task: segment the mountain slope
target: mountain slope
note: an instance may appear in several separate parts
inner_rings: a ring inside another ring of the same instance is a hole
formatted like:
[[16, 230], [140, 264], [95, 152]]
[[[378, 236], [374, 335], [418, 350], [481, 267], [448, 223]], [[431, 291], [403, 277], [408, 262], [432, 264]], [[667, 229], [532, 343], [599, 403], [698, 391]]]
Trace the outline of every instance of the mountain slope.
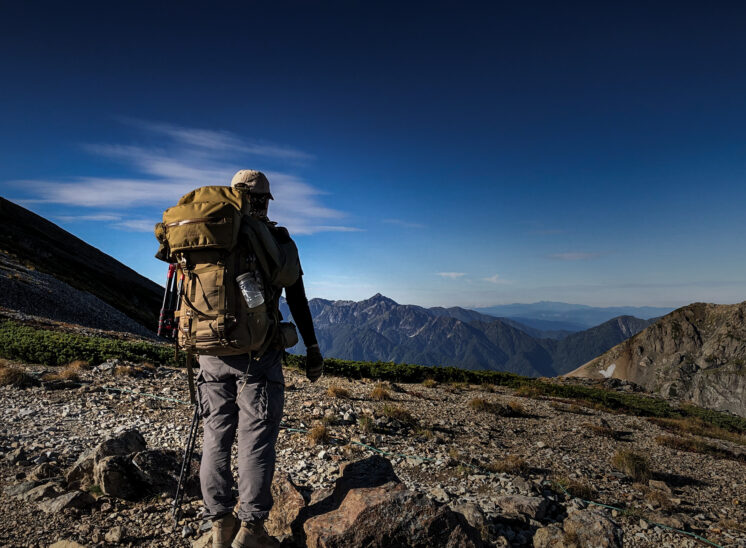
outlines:
[[558, 374], [563, 374], [573, 370], [580, 364], [584, 363], [600, 355], [607, 350], [622, 342], [646, 328], [654, 320], [645, 320], [629, 316], [620, 316], [590, 329], [569, 335], [558, 342], [546, 341], [545, 345], [553, 357], [553, 366]]
[[12, 261], [49, 275], [73, 288], [90, 293], [148, 329], [155, 330], [157, 324], [163, 289], [155, 283], [142, 276], [113, 258], [84, 242], [53, 223], [0, 196], [0, 250], [6, 253]]
[[697, 303], [675, 310], [636, 335], [570, 373], [569, 375], [596, 378], [612, 377], [632, 381], [665, 396], [678, 397], [707, 407], [730, 411], [746, 417], [746, 302], [733, 305], [721, 305]]

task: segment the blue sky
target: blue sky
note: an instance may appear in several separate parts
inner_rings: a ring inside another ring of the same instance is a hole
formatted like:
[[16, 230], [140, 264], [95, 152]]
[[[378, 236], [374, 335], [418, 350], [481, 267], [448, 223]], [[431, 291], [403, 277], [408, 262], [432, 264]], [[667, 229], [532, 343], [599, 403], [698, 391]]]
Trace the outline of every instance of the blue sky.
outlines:
[[161, 284], [166, 267], [151, 257], [156, 249], [151, 227], [179, 196], [202, 184], [227, 184], [236, 168], [254, 168], [268, 172], [276, 199], [269, 215], [289, 227], [299, 244], [309, 296], [360, 300], [379, 292], [406, 304], [477, 306], [553, 299], [595, 305], [682, 305], [693, 301], [736, 302], [744, 299], [746, 256], [743, 207], [746, 196], [746, 5], [740, 2], [697, 3], [497, 2], [488, 7], [475, 3], [245, 3], [241, 8], [187, 3], [13, 3], [0, 7], [0, 160], [0, 194], [50, 219]]

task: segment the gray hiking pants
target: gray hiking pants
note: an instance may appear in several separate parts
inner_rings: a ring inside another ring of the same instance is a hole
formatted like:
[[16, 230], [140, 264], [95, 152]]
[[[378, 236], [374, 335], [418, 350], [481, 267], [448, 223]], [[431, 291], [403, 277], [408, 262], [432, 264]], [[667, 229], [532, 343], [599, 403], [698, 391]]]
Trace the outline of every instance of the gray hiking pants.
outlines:
[[200, 370], [197, 385], [204, 427], [203, 455], [200, 467], [200, 479], [206, 518], [215, 518], [232, 511], [236, 502], [233, 492], [233, 478], [231, 470], [231, 450], [237, 431], [238, 435], [238, 488], [240, 503], [238, 517], [243, 521], [266, 520], [273, 503], [270, 489], [274, 472], [276, 456], [275, 447], [284, 405], [284, 384], [280, 350], [269, 350], [258, 360], [249, 360], [248, 355], [230, 356], [199, 356]]

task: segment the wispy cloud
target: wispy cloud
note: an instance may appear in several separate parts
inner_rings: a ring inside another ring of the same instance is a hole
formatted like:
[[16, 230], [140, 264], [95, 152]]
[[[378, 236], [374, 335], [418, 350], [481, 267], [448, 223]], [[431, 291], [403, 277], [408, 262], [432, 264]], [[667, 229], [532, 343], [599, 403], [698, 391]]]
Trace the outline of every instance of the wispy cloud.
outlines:
[[506, 284], [510, 283], [509, 281], [502, 278], [497, 274], [494, 274], [493, 276], [482, 278], [482, 281], [488, 282], [494, 284]]
[[236, 152], [263, 157], [269, 157], [294, 160], [311, 160], [314, 156], [294, 148], [268, 143], [247, 140], [231, 132], [220, 130], [214, 130], [190, 128], [164, 123], [151, 122], [135, 119], [123, 118], [122, 122], [147, 132], [165, 136], [178, 143], [200, 149], [204, 149], [222, 152]]
[[404, 220], [392, 218], [384, 219], [380, 222], [400, 226], [404, 228], [415, 228], [419, 229], [421, 228], [425, 228], [425, 225], [420, 223], [406, 221]]
[[131, 219], [115, 223], [114, 227], [136, 232], [147, 232], [152, 233], [155, 225], [160, 219]]
[[[126, 144], [108, 144], [84, 145], [87, 152], [119, 163], [136, 176], [120, 177], [100, 177], [80, 176], [62, 180], [34, 179], [11, 182], [30, 196], [24, 203], [50, 203], [89, 208], [102, 208], [127, 211], [153, 206], [164, 208], [174, 204], [180, 196], [197, 187], [218, 184], [228, 184], [233, 173], [238, 169], [247, 167], [247, 161], [256, 160], [255, 166], [263, 159], [308, 160], [313, 156], [292, 148], [271, 144], [248, 142], [230, 132], [188, 128], [167, 124], [127, 120], [128, 124], [140, 129], [149, 137], [159, 137], [158, 147], [135, 146]], [[342, 222], [346, 217], [345, 213], [324, 205], [322, 198], [325, 193], [297, 176], [281, 172], [266, 171], [275, 199], [270, 206], [270, 217], [297, 234], [311, 234], [324, 231], [353, 232], [361, 230]], [[118, 221], [128, 216], [107, 211], [77, 216], [77, 220]], [[145, 230], [145, 221], [134, 218], [115, 223], [113, 227], [128, 230]]]
[[54, 216], [55, 219], [62, 222], [85, 222], [116, 221], [121, 219], [120, 215], [101, 213], [103, 214], [83, 215], [70, 215]]
[[457, 279], [462, 277], [466, 275], [466, 273], [460, 272], [439, 272], [435, 274], [444, 278], [453, 279]]
[[597, 253], [574, 252], [565, 252], [561, 253], [557, 253], [548, 255], [549, 258], [557, 260], [566, 261], [577, 261], [588, 260], [596, 258], [601, 254]]

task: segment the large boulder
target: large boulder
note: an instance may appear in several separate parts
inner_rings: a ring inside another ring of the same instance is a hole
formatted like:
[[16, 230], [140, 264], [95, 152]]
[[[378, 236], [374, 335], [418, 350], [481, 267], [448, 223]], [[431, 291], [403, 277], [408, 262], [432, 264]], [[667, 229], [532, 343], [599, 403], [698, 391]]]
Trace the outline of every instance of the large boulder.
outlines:
[[293, 482], [289, 474], [278, 474], [274, 477], [271, 489], [274, 504], [265, 523], [265, 527], [270, 535], [281, 540], [288, 539], [294, 535], [294, 524], [297, 528], [297, 519], [301, 512], [306, 506], [306, 501], [299, 489]]
[[304, 528], [307, 546], [311, 548], [329, 548], [355, 546], [363, 546], [384, 548], [403, 547], [479, 547], [483, 545], [479, 533], [467, 523], [463, 516], [423, 495], [406, 490], [401, 484], [390, 483], [382, 486], [369, 488], [358, 488], [350, 491], [336, 510], [314, 517], [306, 522]]
[[[149, 494], [154, 495], [174, 496], [179, 478], [183, 456], [177, 451], [165, 449], [153, 449], [136, 453], [132, 458], [132, 463], [138, 474], [136, 480], [140, 482], [145, 491]], [[190, 472], [185, 482], [184, 491], [187, 496], [201, 496], [199, 476], [200, 457], [194, 454], [190, 467]]]
[[104, 458], [112, 456], [122, 456], [146, 450], [146, 444], [143, 436], [139, 431], [132, 429], [123, 432], [102, 442], [92, 450], [82, 453], [77, 460], [64, 475], [69, 487], [86, 487], [95, 481], [94, 474], [94, 468], [98, 462]]
[[297, 540], [304, 540], [306, 546], [313, 548], [328, 548], [352, 546], [387, 547], [473, 547], [482, 546], [480, 535], [466, 520], [463, 516], [423, 495], [407, 490], [399, 481], [390, 462], [381, 456], [373, 456], [341, 466], [341, 476], [336, 480], [334, 489], [321, 500], [312, 497], [311, 504], [303, 509], [294, 524], [303, 523], [302, 533], [293, 527]]
[[582, 548], [588, 546], [596, 548], [623, 548], [623, 537], [622, 528], [607, 516], [603, 511], [595, 509], [572, 511], [561, 525], [553, 524], [537, 530], [534, 536], [533, 541], [535, 548]]
[[97, 461], [94, 468], [94, 481], [100, 488], [102, 493], [112, 497], [130, 500], [134, 500], [140, 497], [143, 493], [143, 483], [137, 469], [128, 456], [117, 455], [115, 456], [107, 456]]

